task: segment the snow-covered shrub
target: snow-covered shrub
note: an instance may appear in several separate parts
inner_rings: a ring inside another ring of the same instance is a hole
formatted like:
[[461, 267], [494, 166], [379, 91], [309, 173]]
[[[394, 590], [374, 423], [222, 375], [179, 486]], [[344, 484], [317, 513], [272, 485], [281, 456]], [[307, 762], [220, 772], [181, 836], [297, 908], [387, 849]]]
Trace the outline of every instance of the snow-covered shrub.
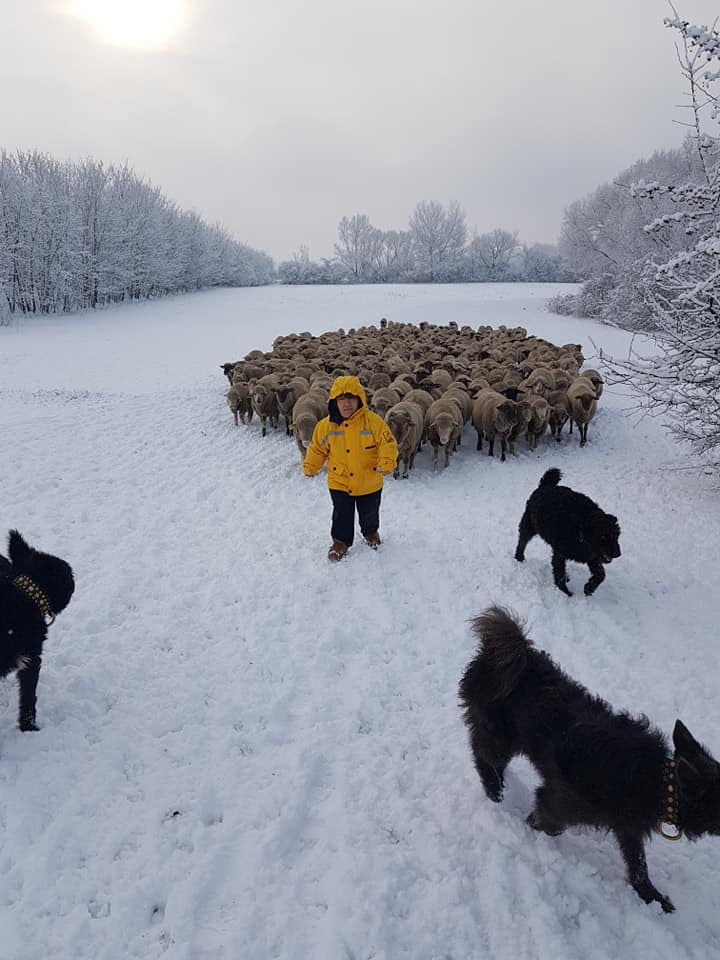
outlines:
[[672, 198], [676, 208], [670, 220], [658, 218], [646, 226], [649, 236], [681, 225], [689, 242], [685, 248], [647, 271], [641, 285], [655, 339], [655, 347], [642, 351], [633, 345], [626, 361], [605, 357], [608, 381], [630, 383], [638, 391], [640, 407], [654, 414], [666, 413], [671, 431], [680, 440], [689, 442], [695, 452], [708, 456], [720, 467], [720, 219], [720, 162], [717, 131], [720, 102], [712, 87], [720, 76], [720, 71], [708, 69], [720, 61], [720, 34], [714, 29], [695, 26], [676, 17], [667, 19], [665, 24], [679, 32], [681, 39], [679, 51], [683, 73], [690, 85], [695, 144], [703, 174], [703, 182], [638, 184], [634, 189], [641, 196], [659, 192]]

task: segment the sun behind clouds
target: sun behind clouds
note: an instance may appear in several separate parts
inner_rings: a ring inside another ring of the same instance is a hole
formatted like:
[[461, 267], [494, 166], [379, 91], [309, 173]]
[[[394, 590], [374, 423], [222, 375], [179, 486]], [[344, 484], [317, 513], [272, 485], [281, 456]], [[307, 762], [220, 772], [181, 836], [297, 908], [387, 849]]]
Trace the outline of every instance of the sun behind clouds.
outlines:
[[183, 27], [186, 17], [186, 0], [71, 0], [70, 13], [93, 27], [104, 42], [117, 46], [148, 50], [162, 50], [167, 48]]

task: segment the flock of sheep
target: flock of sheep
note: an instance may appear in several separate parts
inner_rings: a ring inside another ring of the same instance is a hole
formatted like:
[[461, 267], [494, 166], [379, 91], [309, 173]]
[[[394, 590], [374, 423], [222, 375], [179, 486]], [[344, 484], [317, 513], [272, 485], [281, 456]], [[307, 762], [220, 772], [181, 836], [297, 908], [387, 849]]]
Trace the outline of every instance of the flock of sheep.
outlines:
[[437, 469], [439, 450], [444, 449], [445, 466], [460, 443], [464, 425], [472, 421], [477, 434], [477, 450], [486, 439], [492, 457], [496, 440], [500, 442], [502, 461], [523, 437], [532, 450], [547, 430], [559, 443], [565, 423], [577, 425], [582, 447], [604, 386], [599, 372], [589, 369], [580, 372], [584, 359], [579, 344], [557, 346], [544, 339], [528, 335], [524, 327], [479, 327], [476, 331], [469, 326], [395, 323], [381, 320], [380, 325], [328, 332], [316, 337], [307, 332], [277, 337], [271, 352], [251, 351], [243, 360], [221, 364], [230, 385], [226, 399], [236, 424], [250, 422], [256, 413], [265, 437], [268, 420], [274, 429], [283, 417], [287, 435], [293, 434], [303, 460], [316, 423], [327, 414], [328, 391], [337, 375], [356, 374], [366, 390], [368, 406], [386, 420], [398, 443], [399, 461], [394, 475], [407, 477], [422, 443], [430, 441], [433, 451], [433, 468]]

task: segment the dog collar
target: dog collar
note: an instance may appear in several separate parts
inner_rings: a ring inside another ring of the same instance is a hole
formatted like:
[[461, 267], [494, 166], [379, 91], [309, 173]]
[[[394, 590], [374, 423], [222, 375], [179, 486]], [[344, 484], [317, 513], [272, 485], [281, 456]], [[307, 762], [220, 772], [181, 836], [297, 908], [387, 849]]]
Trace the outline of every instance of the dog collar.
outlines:
[[32, 579], [25, 575], [20, 575], [13, 578], [12, 583], [32, 600], [39, 609], [44, 619], [47, 618], [49, 626], [54, 623], [56, 616], [52, 610], [49, 602], [46, 596], [43, 592]]
[[[674, 841], [680, 839], [683, 835], [683, 830], [679, 823], [679, 802], [677, 778], [677, 765], [675, 759], [665, 758], [663, 765], [663, 796], [661, 802], [661, 812], [656, 825], [656, 830], [663, 838]], [[669, 833], [664, 829], [666, 825], [675, 826], [676, 833]]]

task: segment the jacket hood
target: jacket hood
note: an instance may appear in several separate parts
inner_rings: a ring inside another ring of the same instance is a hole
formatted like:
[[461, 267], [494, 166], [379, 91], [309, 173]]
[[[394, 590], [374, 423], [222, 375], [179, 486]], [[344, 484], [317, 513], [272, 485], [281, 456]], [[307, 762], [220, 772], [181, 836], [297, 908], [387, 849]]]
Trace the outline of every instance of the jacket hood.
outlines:
[[352, 375], [341, 376], [336, 378], [331, 388], [329, 395], [328, 408], [330, 420], [335, 423], [339, 423], [343, 420], [339, 412], [336, 401], [339, 396], [344, 393], [349, 393], [358, 397], [360, 401], [360, 405], [359, 410], [366, 406], [366, 394], [358, 378]]

